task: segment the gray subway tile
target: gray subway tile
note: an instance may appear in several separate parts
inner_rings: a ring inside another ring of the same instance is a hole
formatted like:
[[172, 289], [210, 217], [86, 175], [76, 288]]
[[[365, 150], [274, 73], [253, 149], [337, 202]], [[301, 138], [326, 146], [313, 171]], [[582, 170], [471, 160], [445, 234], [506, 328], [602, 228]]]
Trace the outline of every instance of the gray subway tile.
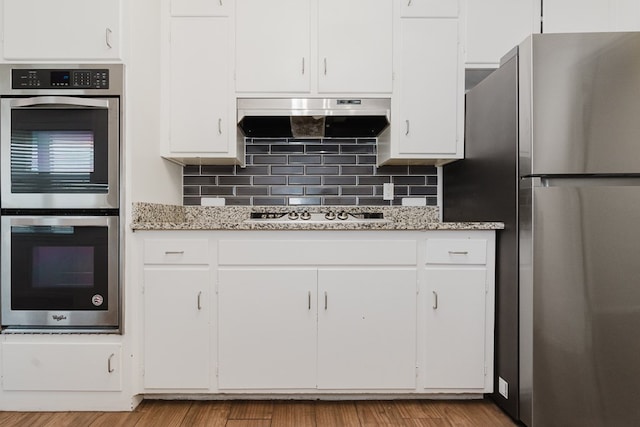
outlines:
[[427, 165], [412, 165], [408, 167], [410, 168], [408, 173], [414, 175], [437, 175], [437, 169], [435, 166]]
[[391, 204], [390, 201], [386, 201], [381, 198], [369, 197], [359, 197], [358, 200], [358, 205], [365, 206], [388, 206]]
[[271, 166], [271, 175], [304, 175], [304, 166]]
[[281, 165], [287, 164], [287, 155], [253, 155], [253, 165], [266, 164], [283, 164]]
[[325, 197], [323, 201], [325, 205], [342, 206], [340, 205], [349, 206], [353, 206], [357, 205], [357, 198], [355, 197]]
[[183, 189], [183, 195], [186, 196], [199, 196], [200, 194], [200, 186], [184, 186]]
[[183, 175], [200, 175], [200, 165], [186, 165], [183, 169]]
[[321, 176], [289, 176], [288, 179], [288, 185], [321, 185]]
[[358, 184], [361, 185], [381, 185], [385, 183], [390, 183], [391, 181], [391, 177], [387, 176], [359, 176], [358, 179]]
[[368, 165], [374, 165], [377, 163], [377, 159], [376, 155], [358, 155], [357, 158], [357, 164]]
[[281, 144], [283, 145], [277, 144], [279, 145], [272, 145], [271, 148], [271, 153], [304, 153], [304, 146], [299, 144]]
[[218, 185], [251, 185], [251, 176], [221, 176], [218, 180]]
[[377, 145], [377, 139], [375, 138], [358, 138], [357, 141], [358, 144], [368, 144]]
[[288, 164], [322, 164], [322, 159], [320, 155], [312, 155], [306, 154], [308, 155], [288, 155]]
[[235, 171], [235, 166], [231, 165], [202, 165], [201, 168], [201, 175], [233, 175]]
[[315, 154], [319, 153], [328, 154], [339, 154], [340, 150], [340, 146], [338, 145], [321, 144], [319, 145], [310, 144], [310, 145], [305, 146], [305, 153], [311, 153]]
[[267, 186], [237, 186], [236, 189], [236, 194], [239, 196], [269, 196], [269, 191]]
[[253, 176], [253, 185], [287, 185], [287, 176]]
[[432, 186], [437, 186], [438, 182], [438, 180], [437, 176], [426, 176], [427, 180], [426, 184]]
[[305, 195], [336, 195], [336, 197], [339, 193], [339, 187], [323, 186], [321, 187], [306, 187], [305, 191]]
[[241, 167], [237, 167], [236, 172], [237, 175], [268, 175], [269, 173], [269, 166], [251, 166], [249, 165], [243, 168]]
[[323, 200], [319, 197], [292, 197], [288, 198], [288, 204], [292, 206], [311, 205], [321, 205], [322, 201]]
[[251, 142], [249, 143], [254, 144], [270, 144], [268, 145], [277, 144], [286, 144], [288, 139], [284, 138], [250, 138]]
[[375, 171], [376, 175], [408, 175], [408, 166], [402, 165], [387, 165], [378, 167]]
[[426, 185], [426, 176], [415, 176], [409, 175], [407, 176], [393, 176], [393, 184], [403, 185], [407, 185], [422, 186]]
[[338, 164], [342, 164], [355, 165], [357, 162], [357, 157], [353, 155], [323, 155], [323, 163], [326, 165]]
[[201, 198], [199, 197], [183, 197], [183, 205], [188, 206], [196, 206], [201, 204]]
[[338, 166], [307, 166], [306, 168], [306, 172], [307, 174], [318, 175], [338, 175], [340, 171]]
[[375, 147], [370, 145], [343, 145], [339, 148], [341, 148], [341, 153], [350, 153], [367, 154], [371, 154], [375, 153]]
[[213, 176], [185, 176], [183, 179], [183, 186], [196, 185], [217, 185], [217, 177]]
[[324, 185], [357, 185], [357, 176], [323, 176], [322, 179]]
[[373, 186], [343, 186], [341, 189], [342, 195], [372, 195], [374, 194], [374, 190]]
[[270, 145], [247, 145], [246, 148], [246, 153], [249, 154], [265, 154], [269, 153], [270, 149]]
[[230, 197], [232, 198], [227, 198], [225, 199], [225, 203], [226, 205], [235, 206], [251, 206], [251, 197]]
[[258, 206], [286, 206], [287, 202], [286, 198], [272, 197], [253, 197], [253, 205]]
[[342, 166], [341, 169], [341, 173], [344, 175], [372, 175], [374, 170], [374, 166]]
[[436, 195], [437, 193], [437, 187], [425, 187], [427, 186], [420, 187], [416, 187], [413, 186], [409, 187], [409, 194], [413, 196], [414, 195]]
[[270, 192], [271, 190], [271, 195], [300, 195], [300, 196], [304, 194], [304, 187], [300, 186], [272, 186]]
[[234, 196], [234, 187], [209, 186], [201, 186], [201, 195], [215, 195]]

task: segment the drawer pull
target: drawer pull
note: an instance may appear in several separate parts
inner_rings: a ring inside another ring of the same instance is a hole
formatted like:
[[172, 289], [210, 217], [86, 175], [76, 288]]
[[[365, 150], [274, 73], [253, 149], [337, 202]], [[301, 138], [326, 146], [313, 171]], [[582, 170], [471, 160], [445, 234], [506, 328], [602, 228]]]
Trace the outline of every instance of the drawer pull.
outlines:
[[113, 353], [108, 357], [108, 361], [107, 365], [108, 369], [108, 373], [110, 373], [114, 372], [114, 368], [112, 366], [112, 359], [115, 355], [115, 353]]
[[183, 255], [184, 253], [184, 251], [165, 251], [165, 255]]
[[451, 255], [468, 255], [468, 251], [449, 251], [447, 252]]
[[324, 294], [324, 309], [327, 310], [328, 306], [328, 298], [327, 291], [325, 291]]
[[202, 309], [201, 301], [202, 291], [200, 291], [197, 296], [197, 309], [200, 310]]
[[309, 291], [308, 294], [308, 310], [311, 310], [311, 291]]
[[412, 0], [409, 0], [407, 6], [411, 6], [412, 2]]
[[433, 303], [432, 308], [434, 309], [438, 309], [438, 295], [436, 291], [432, 291], [433, 293]]

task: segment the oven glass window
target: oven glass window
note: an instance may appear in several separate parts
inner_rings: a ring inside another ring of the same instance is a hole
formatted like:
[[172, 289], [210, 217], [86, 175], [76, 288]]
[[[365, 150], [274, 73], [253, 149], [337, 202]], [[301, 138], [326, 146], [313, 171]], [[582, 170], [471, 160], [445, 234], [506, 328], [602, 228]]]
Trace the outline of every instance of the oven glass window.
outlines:
[[11, 150], [11, 192], [16, 193], [108, 193], [108, 112], [104, 109], [39, 109], [29, 110], [17, 109], [12, 111]]
[[11, 306], [13, 310], [108, 310], [108, 228], [97, 226], [11, 226]]

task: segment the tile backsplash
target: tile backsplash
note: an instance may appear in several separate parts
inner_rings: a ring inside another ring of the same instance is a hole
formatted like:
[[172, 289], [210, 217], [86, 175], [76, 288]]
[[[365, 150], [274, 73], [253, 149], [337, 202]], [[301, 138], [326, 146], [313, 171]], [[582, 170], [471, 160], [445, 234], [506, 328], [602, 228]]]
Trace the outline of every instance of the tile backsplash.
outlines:
[[[327, 205], [381, 206], [400, 205], [403, 197], [426, 197], [428, 205], [437, 205], [437, 174], [435, 166], [388, 166], [376, 167], [376, 138], [283, 139], [257, 138], [246, 138], [246, 167], [234, 166], [185, 166], [183, 174], [183, 205], [200, 205], [203, 197], [224, 197], [227, 205], [272, 205], [276, 206]], [[383, 183], [394, 183], [394, 201], [383, 200]]]

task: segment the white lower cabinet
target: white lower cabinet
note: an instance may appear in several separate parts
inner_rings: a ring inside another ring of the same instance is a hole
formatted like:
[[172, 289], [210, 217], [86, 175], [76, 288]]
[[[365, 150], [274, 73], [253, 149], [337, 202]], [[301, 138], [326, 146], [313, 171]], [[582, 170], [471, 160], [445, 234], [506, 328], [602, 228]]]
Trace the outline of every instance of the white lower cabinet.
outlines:
[[218, 385], [220, 389], [283, 389], [316, 388], [316, 272], [312, 269], [293, 270], [279, 269], [219, 270], [218, 297], [219, 356]]
[[211, 311], [211, 274], [209, 265], [208, 240], [204, 238], [179, 238], [145, 239], [143, 247], [144, 268], [143, 273], [143, 317], [144, 321], [143, 376], [143, 385], [146, 390], [170, 389], [209, 390], [211, 381], [211, 329], [210, 325]]
[[415, 368], [416, 358], [416, 269], [348, 269], [323, 269], [318, 272], [319, 295], [318, 318], [318, 389], [414, 389], [416, 384]]
[[121, 344], [117, 343], [89, 343], [85, 341], [59, 343], [52, 340], [51, 342], [42, 341], [36, 342], [3, 342], [2, 347], [2, 387], [4, 391], [122, 391]]
[[149, 389], [208, 389], [210, 385], [210, 296], [209, 291], [211, 284], [209, 267], [199, 268], [183, 268], [178, 266], [169, 268], [146, 267], [144, 273], [144, 388]]

